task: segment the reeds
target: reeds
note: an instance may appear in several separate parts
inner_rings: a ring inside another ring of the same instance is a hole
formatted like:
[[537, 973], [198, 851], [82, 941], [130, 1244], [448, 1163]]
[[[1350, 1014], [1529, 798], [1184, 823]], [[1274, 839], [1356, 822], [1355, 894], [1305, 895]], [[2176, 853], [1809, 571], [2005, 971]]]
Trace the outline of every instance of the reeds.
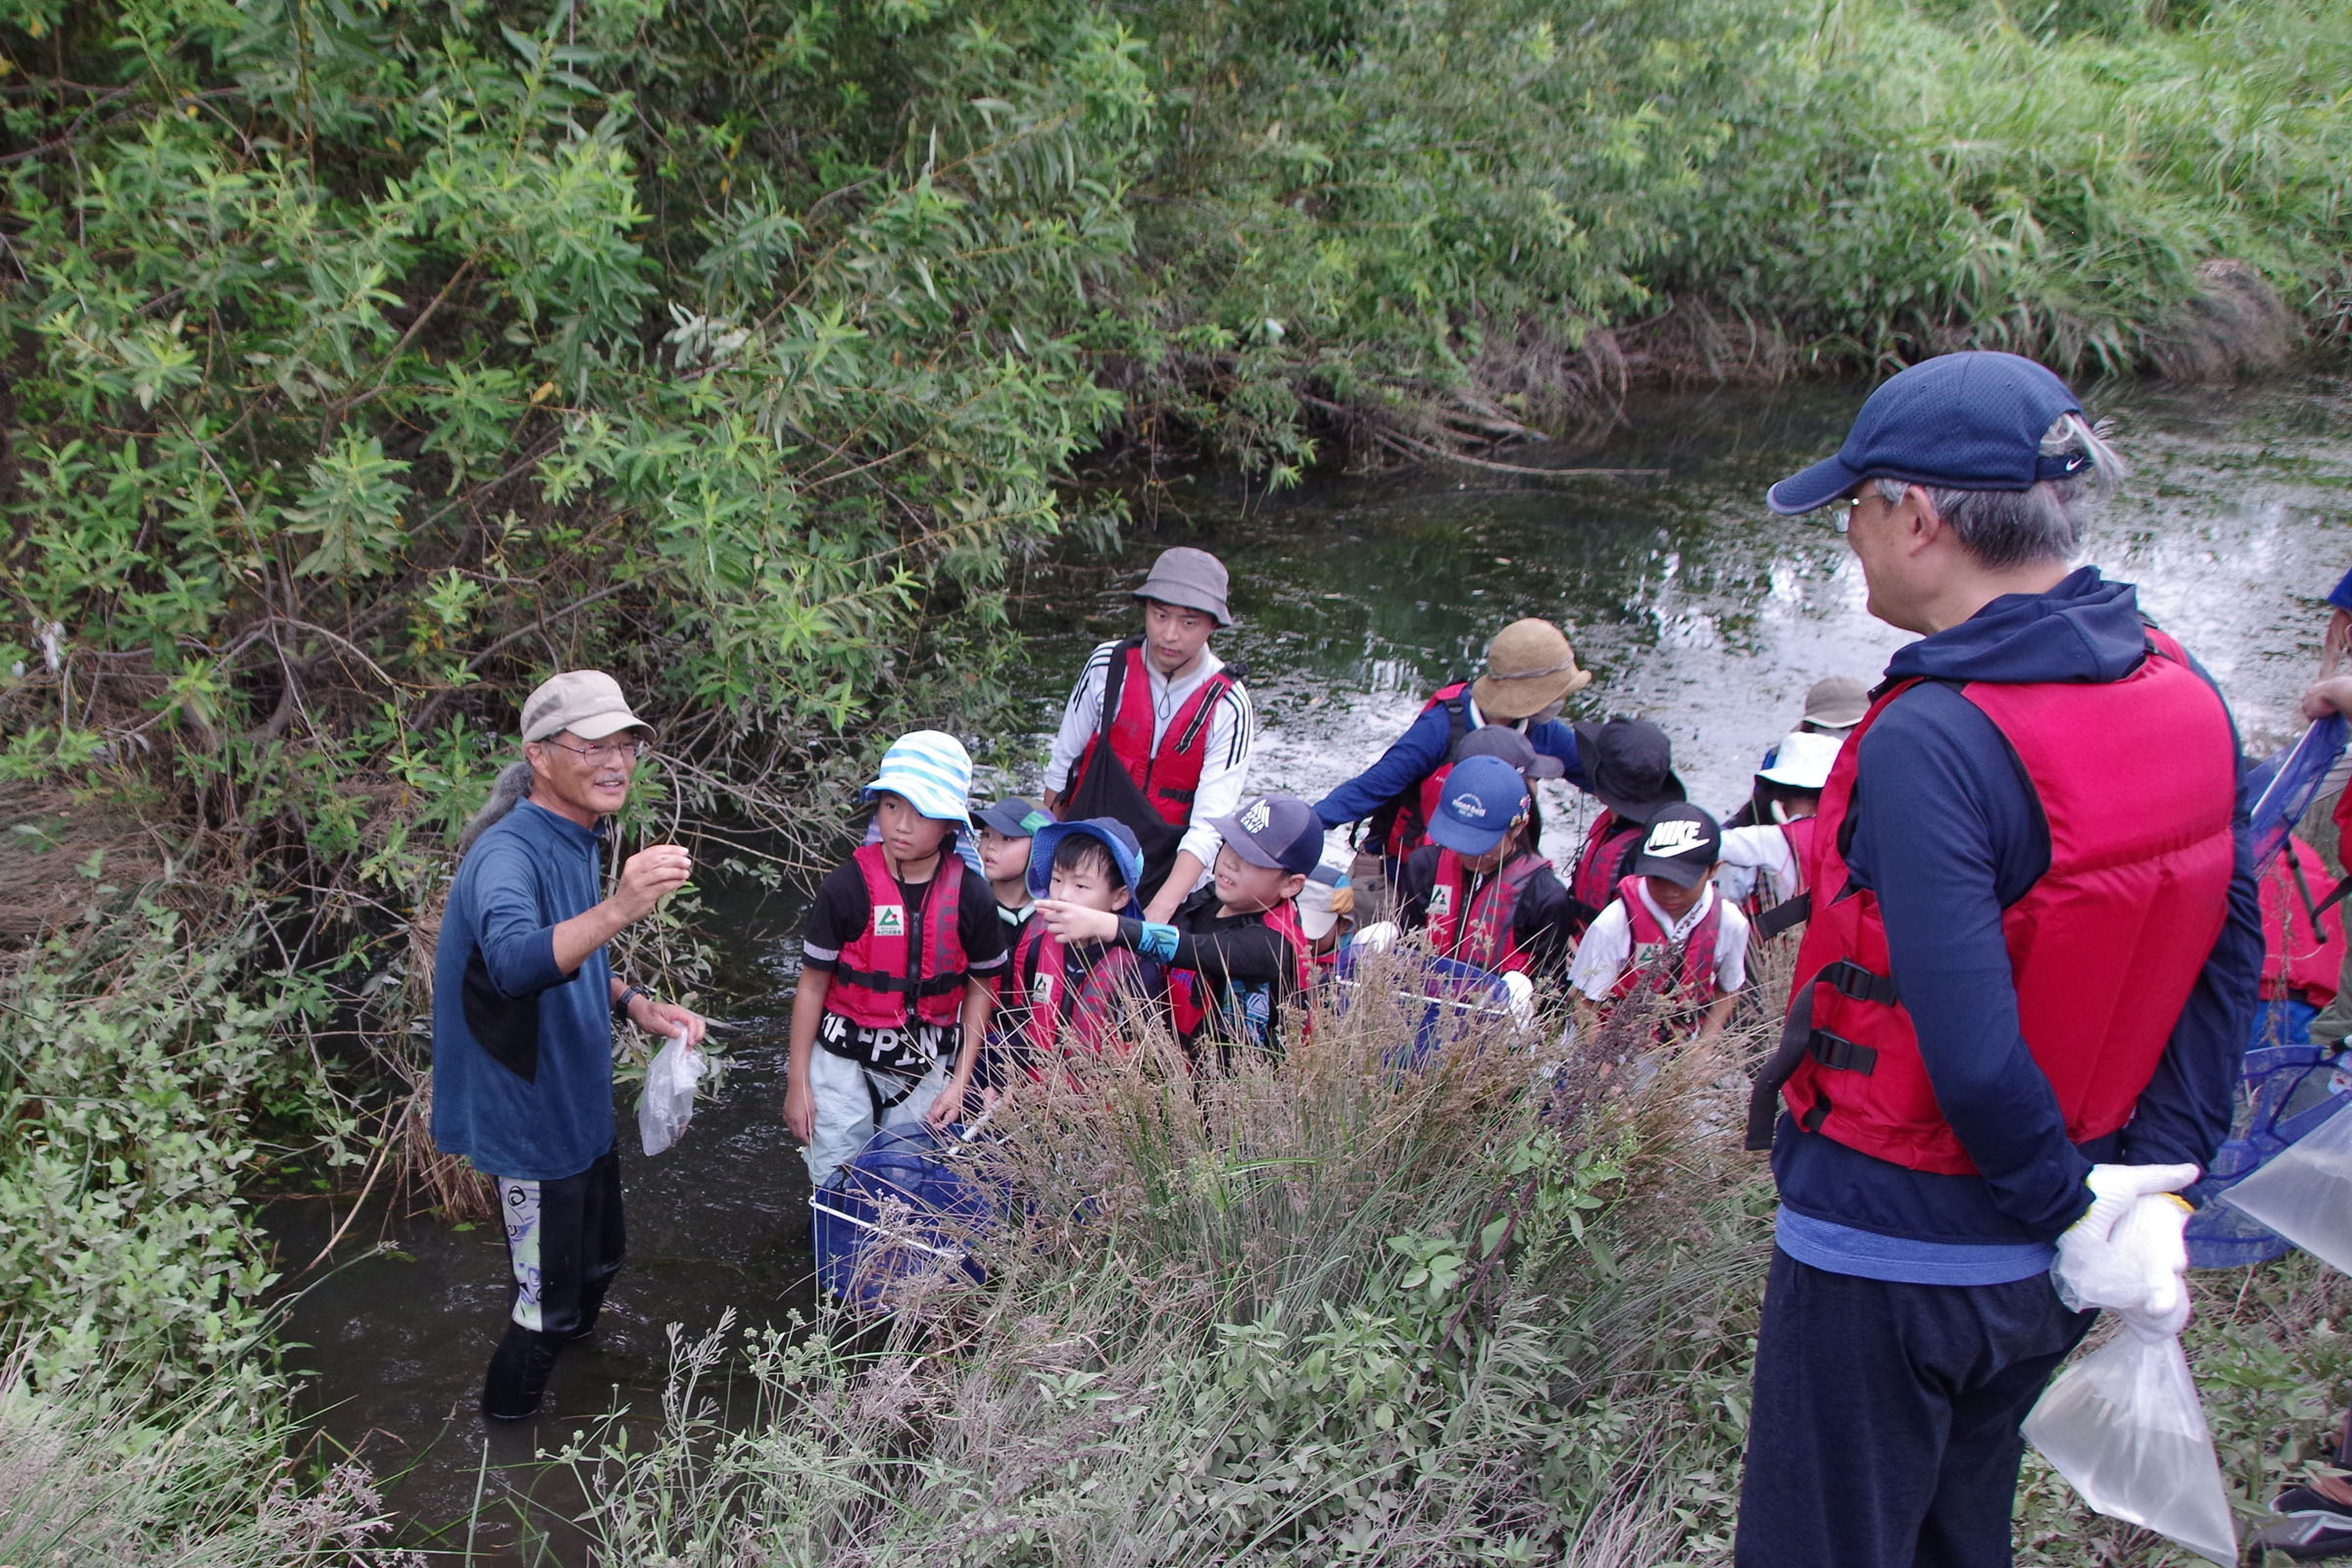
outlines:
[[[1475, 1018], [1415, 1065], [1420, 1011], [1370, 972], [1343, 1011], [1324, 1005], [1283, 1053], [1191, 1062], [1161, 1036], [1000, 1109], [1001, 1137], [972, 1155], [1006, 1198], [1004, 1218], [977, 1245], [990, 1280], [976, 1287], [951, 1269], [901, 1287], [889, 1324], [827, 1321], [800, 1340], [767, 1329], [680, 1348], [665, 1438], [649, 1451], [591, 1446], [569, 1457], [587, 1470], [607, 1560], [734, 1563], [1211, 1563], [1295, 1561], [1656, 1563], [1690, 1529], [1690, 1497], [1661, 1497], [1639, 1484], [1662, 1458], [1731, 1474], [1740, 1427], [1723, 1396], [1744, 1345], [1763, 1252], [1750, 1203], [1725, 1200], [1723, 1054], [1671, 1049], [1645, 1089], [1626, 1094], [1599, 1076], [1593, 1056], [1495, 1018]], [[753, 1420], [721, 1422], [702, 1392], [737, 1348], [759, 1396]]]

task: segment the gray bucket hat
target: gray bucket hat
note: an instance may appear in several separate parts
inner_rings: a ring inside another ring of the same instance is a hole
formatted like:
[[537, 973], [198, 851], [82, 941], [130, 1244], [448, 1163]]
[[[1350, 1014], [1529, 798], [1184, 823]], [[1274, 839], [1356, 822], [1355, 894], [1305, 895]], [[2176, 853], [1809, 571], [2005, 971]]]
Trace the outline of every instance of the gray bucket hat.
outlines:
[[1159, 555], [1143, 584], [1131, 596], [1140, 601], [1155, 601], [1180, 608], [1198, 610], [1213, 615], [1221, 627], [1232, 624], [1227, 602], [1229, 579], [1226, 566], [1213, 555], [1194, 547], [1173, 547]]

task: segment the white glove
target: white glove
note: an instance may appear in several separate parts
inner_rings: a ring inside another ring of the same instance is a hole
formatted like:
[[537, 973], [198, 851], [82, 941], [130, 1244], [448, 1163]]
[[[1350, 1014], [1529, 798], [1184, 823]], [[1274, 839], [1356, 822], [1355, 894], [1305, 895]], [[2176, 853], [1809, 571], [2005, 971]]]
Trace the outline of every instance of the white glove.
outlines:
[[1398, 935], [1398, 928], [1393, 922], [1381, 921], [1365, 927], [1355, 933], [1351, 945], [1362, 952], [1375, 954], [1386, 953], [1394, 947]]
[[[2116, 1310], [2139, 1326], [2158, 1323], [2182, 1310], [2185, 1300], [2183, 1282], [2185, 1203], [2169, 1196], [2197, 1179], [2200, 1167], [2190, 1164], [2149, 1166], [2094, 1164], [2086, 1180], [2094, 1200], [2085, 1214], [2058, 1239], [2053, 1280], [2061, 1300], [2075, 1310], [2095, 1307]], [[2138, 1213], [2145, 1202], [2150, 1212]]]
[[1535, 1021], [1534, 985], [1529, 976], [1522, 972], [1510, 971], [1501, 976], [1513, 1021], [1522, 1029], [1531, 1027]]

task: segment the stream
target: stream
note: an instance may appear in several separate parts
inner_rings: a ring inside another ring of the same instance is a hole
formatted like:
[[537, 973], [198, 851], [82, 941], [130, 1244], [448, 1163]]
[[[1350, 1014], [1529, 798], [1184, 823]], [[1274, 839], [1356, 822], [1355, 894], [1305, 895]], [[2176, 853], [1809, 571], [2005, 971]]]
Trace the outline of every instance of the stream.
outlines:
[[[1478, 669], [1487, 638], [1512, 618], [1539, 613], [1569, 628], [1581, 663], [1596, 672], [1570, 717], [1642, 714], [1667, 730], [1692, 799], [1721, 811], [1743, 801], [1756, 758], [1796, 720], [1806, 687], [1833, 672], [1874, 678], [1904, 636], [1865, 615], [1861, 576], [1837, 534], [1817, 520], [1771, 518], [1760, 500], [1768, 483], [1835, 449], [1866, 388], [1838, 386], [1643, 396], [1623, 431], [1594, 450], [1506, 454], [1515, 463], [1664, 470], [1656, 476], [1532, 483], [1453, 466], [1378, 478], [1331, 478], [1271, 498], [1221, 473], [1175, 487], [1152, 530], [1139, 527], [1115, 561], [1072, 551], [1029, 564], [1014, 580], [1037, 735], [981, 785], [1033, 794], [1060, 703], [1088, 649], [1135, 623], [1127, 590], [1165, 544], [1199, 542], [1229, 564], [1237, 623], [1215, 646], [1247, 666], [1262, 726], [1250, 785], [1315, 797], [1367, 764], [1410, 720], [1432, 686]], [[806, 1174], [779, 1121], [789, 995], [797, 972], [798, 894], [721, 883], [704, 897], [722, 961], [710, 1007], [734, 1023], [726, 1080], [677, 1150], [650, 1161], [636, 1154], [632, 1092], [621, 1116], [631, 1252], [594, 1346], [566, 1353], [539, 1421], [487, 1435], [473, 1406], [505, 1306], [504, 1251], [494, 1226], [456, 1230], [428, 1216], [363, 1215], [323, 1269], [300, 1276], [284, 1336], [321, 1457], [357, 1452], [381, 1478], [406, 1544], [474, 1562], [582, 1561], [576, 1484], [530, 1460], [623, 1404], [641, 1421], [658, 1416], [671, 1325], [706, 1334], [729, 1306], [751, 1323], [812, 1310]], [[2095, 528], [2085, 558], [2141, 588], [2141, 605], [2198, 656], [2230, 699], [2250, 753], [2268, 753], [2299, 729], [2293, 701], [2312, 668], [2328, 589], [2352, 561], [2352, 376], [2311, 370], [2236, 390], [2129, 387], [2090, 397], [2137, 471]], [[294, 1275], [348, 1214], [348, 1199], [274, 1201], [267, 1214], [283, 1272]], [[1546, 849], [1566, 855], [1588, 819], [1581, 796], [1545, 784]]]

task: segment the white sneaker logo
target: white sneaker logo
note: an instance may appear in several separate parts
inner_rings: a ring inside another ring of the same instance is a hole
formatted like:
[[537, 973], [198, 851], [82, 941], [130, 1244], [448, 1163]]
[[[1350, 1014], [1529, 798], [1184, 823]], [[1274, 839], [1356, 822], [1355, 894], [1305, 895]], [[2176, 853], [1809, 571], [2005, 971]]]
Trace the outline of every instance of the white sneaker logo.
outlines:
[[1642, 854], [1653, 857], [1672, 858], [1699, 847], [1703, 838], [1703, 824], [1689, 820], [1669, 820], [1653, 825], [1644, 844]]

